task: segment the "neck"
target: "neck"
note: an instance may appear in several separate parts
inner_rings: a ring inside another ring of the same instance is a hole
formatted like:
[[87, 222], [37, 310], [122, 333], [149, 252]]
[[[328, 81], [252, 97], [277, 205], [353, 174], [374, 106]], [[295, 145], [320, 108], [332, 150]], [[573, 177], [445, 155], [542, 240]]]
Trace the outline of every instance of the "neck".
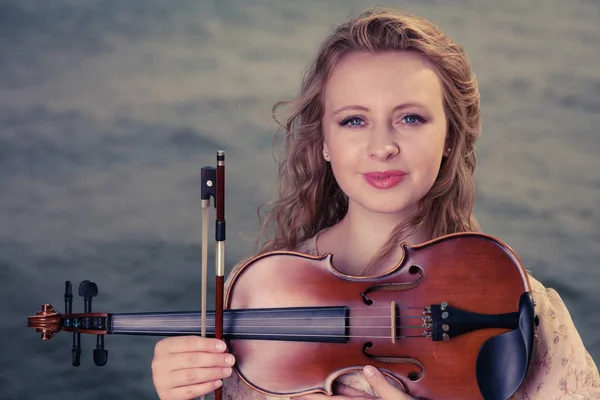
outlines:
[[[408, 212], [395, 214], [373, 213], [355, 204], [350, 203], [348, 212], [342, 221], [332, 228], [335, 232], [333, 241], [341, 244], [335, 249], [339, 254], [335, 263], [340, 266], [344, 273], [355, 275], [363, 274], [365, 268], [378, 251], [387, 241], [397, 226], [406, 222], [411, 216]], [[399, 238], [400, 242], [406, 242], [412, 244], [418, 244], [429, 240], [423, 226], [415, 229], [409, 229], [407, 233]], [[400, 259], [402, 255], [401, 249], [391, 253], [380, 267], [375, 268], [374, 273], [381, 272], [393, 267]]]

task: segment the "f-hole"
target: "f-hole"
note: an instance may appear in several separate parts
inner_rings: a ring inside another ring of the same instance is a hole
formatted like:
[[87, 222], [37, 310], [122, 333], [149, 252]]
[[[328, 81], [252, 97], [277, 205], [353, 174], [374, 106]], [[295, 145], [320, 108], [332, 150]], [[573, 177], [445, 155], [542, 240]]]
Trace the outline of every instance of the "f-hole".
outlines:
[[369, 288], [360, 294], [364, 303], [367, 305], [373, 305], [373, 300], [367, 296], [370, 292], [381, 291], [400, 291], [412, 289], [420, 284], [424, 276], [424, 272], [421, 267], [416, 265], [411, 265], [408, 270], [409, 274], [414, 275], [418, 275], [418, 278], [411, 282], [395, 283], [387, 283], [373, 286]]
[[424, 367], [421, 362], [413, 358], [407, 357], [396, 357], [378, 356], [369, 354], [367, 350], [374, 346], [371, 342], [366, 342], [363, 347], [363, 354], [372, 360], [377, 361], [384, 363], [400, 363], [411, 364], [420, 368], [419, 372], [415, 371], [411, 371], [406, 377], [411, 381], [416, 381], [422, 378], [424, 374]]

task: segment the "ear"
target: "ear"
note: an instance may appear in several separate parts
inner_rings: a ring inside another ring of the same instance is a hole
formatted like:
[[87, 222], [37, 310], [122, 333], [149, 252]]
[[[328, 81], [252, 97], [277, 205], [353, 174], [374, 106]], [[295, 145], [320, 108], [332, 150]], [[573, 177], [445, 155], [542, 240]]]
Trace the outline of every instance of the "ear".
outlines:
[[324, 143], [323, 146], [322, 155], [323, 153], [323, 157], [328, 163], [330, 160], [330, 155], [329, 150], [327, 144]]

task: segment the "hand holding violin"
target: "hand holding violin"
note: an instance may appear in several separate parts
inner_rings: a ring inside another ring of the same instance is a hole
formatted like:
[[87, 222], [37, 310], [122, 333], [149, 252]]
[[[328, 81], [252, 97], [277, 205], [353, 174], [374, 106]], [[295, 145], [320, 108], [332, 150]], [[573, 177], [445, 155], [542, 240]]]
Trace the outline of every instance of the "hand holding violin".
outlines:
[[345, 385], [341, 385], [338, 389], [338, 392], [343, 395], [330, 396], [319, 394], [308, 395], [299, 398], [299, 400], [369, 400], [378, 398], [385, 400], [410, 400], [415, 398], [399, 390], [392, 385], [379, 370], [371, 366], [366, 366], [363, 370], [363, 374], [373, 389], [378, 393], [380, 397], [372, 397], [361, 391]]
[[[190, 336], [183, 337], [173, 337], [161, 340], [156, 344], [152, 365], [153, 379], [156, 390], [161, 400], [187, 400], [210, 393], [222, 385], [222, 379], [230, 376], [232, 372], [231, 367], [235, 361], [233, 355], [224, 352], [226, 347], [223, 342], [215, 339]], [[374, 367], [368, 366], [362, 372], [372, 388], [385, 400], [409, 400], [414, 398], [397, 389]], [[338, 391], [341, 395], [331, 396], [316, 394], [300, 397], [299, 400], [345, 400], [374, 399], [361, 391], [345, 385], [341, 385]]]
[[211, 338], [206, 338], [190, 336], [164, 338], [156, 344], [152, 365], [153, 381], [158, 395], [161, 400], [189, 400], [212, 392], [222, 385], [222, 379], [231, 375], [232, 371], [231, 367], [235, 361], [233, 355], [224, 352], [226, 347], [223, 341]]

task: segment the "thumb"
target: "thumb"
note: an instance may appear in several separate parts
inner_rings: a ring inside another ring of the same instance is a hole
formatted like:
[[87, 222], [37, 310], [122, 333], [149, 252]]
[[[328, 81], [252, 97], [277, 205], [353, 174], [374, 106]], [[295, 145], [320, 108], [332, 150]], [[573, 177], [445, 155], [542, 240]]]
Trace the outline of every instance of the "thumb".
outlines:
[[409, 400], [414, 398], [394, 387], [379, 370], [372, 366], [369, 365], [363, 368], [363, 374], [371, 386], [379, 395], [382, 399], [389, 400]]

